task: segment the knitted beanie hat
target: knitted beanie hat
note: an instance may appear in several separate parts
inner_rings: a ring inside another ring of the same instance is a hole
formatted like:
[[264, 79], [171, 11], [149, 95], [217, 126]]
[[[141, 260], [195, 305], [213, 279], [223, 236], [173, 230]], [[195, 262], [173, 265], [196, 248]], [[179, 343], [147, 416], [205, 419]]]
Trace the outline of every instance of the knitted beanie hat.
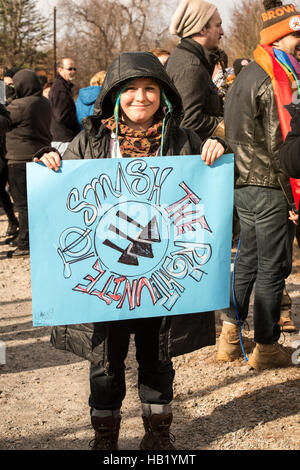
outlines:
[[181, 0], [172, 18], [171, 23], [169, 29], [170, 34], [177, 35], [182, 38], [188, 37], [199, 33], [209, 21], [217, 9], [216, 6], [204, 0]]
[[283, 5], [280, 0], [264, 0], [263, 3], [266, 11], [262, 15], [263, 27], [260, 33], [260, 43], [263, 45], [269, 45], [287, 35], [300, 30], [300, 12], [298, 12], [293, 4]]

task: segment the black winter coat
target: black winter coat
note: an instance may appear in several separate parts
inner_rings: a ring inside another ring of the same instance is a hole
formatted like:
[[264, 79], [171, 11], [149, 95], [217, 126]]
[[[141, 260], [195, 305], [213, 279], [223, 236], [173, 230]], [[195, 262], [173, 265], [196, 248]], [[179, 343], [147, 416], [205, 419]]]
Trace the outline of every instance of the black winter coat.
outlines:
[[178, 91], [181, 97], [183, 103], [184, 115], [181, 123], [181, 127], [192, 129], [203, 139], [209, 137], [222, 120], [223, 111], [221, 99], [218, 94], [218, 90], [211, 78], [215, 64], [218, 59], [216, 56], [206, 53], [202, 46], [192, 39], [188, 38], [182, 40], [169, 57], [166, 64], [166, 70]]
[[226, 98], [224, 114], [226, 141], [231, 148], [235, 155], [235, 186], [243, 186], [250, 185], [274, 188], [282, 188], [291, 206], [293, 205], [293, 197], [289, 179], [282, 171], [279, 158], [279, 150], [283, 140], [276, 101], [270, 77], [256, 62], [251, 62], [244, 70], [240, 72], [228, 92]]
[[69, 142], [81, 131], [76, 115], [76, 109], [72, 94], [72, 89], [73, 85], [68, 83], [61, 75], [58, 75], [51, 88], [49, 94], [49, 99], [52, 111], [51, 126], [51, 131], [54, 142]]
[[292, 115], [291, 126], [291, 131], [288, 133], [284, 143], [280, 149], [280, 159], [281, 165], [283, 169], [287, 175], [293, 178], [300, 178], [300, 106], [299, 104], [296, 106], [290, 106], [290, 111]]
[[[85, 128], [70, 144], [64, 155], [64, 159], [97, 158], [104, 158], [108, 156], [108, 150], [110, 135], [101, 125], [101, 119], [112, 115], [114, 105], [112, 99], [115, 89], [127, 80], [142, 77], [151, 77], [160, 83], [173, 106], [173, 112], [169, 115], [166, 126], [164, 155], [171, 155], [200, 154], [201, 140], [194, 132], [179, 128], [177, 123], [180, 119], [182, 107], [180, 97], [157, 58], [151, 54], [142, 54], [138, 53], [132, 54], [123, 53], [112, 65], [101, 88], [101, 92], [95, 104], [95, 115], [82, 120]], [[187, 353], [205, 346], [215, 344], [215, 327], [214, 312], [206, 312], [202, 313], [162, 317], [159, 341], [159, 360], [168, 361], [171, 357]], [[52, 331], [51, 341], [56, 348], [70, 351], [96, 364], [105, 364], [109, 363], [108, 346], [109, 322], [101, 322], [93, 324], [73, 325], [55, 327]]]
[[51, 145], [50, 121], [51, 117], [51, 110], [49, 102], [46, 98], [42, 96], [42, 89], [37, 75], [32, 70], [21, 70], [15, 74], [13, 78], [16, 95], [16, 98], [7, 107], [11, 121], [11, 129], [6, 135], [6, 146], [7, 150], [6, 157], [9, 163], [26, 162], [31, 161], [34, 154], [43, 147]]
[[9, 114], [4, 105], [0, 104], [0, 174], [3, 169], [4, 169], [6, 164], [5, 157], [5, 133], [10, 130], [11, 122]]

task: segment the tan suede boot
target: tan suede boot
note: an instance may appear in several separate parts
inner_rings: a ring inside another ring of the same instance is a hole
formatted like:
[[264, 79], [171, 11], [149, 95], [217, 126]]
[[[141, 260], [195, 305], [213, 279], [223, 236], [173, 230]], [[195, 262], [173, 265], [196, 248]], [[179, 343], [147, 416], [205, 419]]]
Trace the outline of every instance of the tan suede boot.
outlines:
[[249, 358], [248, 362], [249, 366], [257, 370], [261, 370], [282, 367], [287, 367], [292, 366], [291, 354], [290, 350], [277, 343], [271, 344], [263, 344], [257, 343], [255, 347], [253, 352]]
[[[298, 331], [293, 321], [290, 316], [286, 315], [287, 316], [281, 316], [279, 321], [278, 324], [280, 327], [281, 331], [290, 333]], [[287, 313], [286, 311], [285, 314]]]
[[286, 287], [284, 287], [281, 304], [280, 311], [280, 322], [279, 320], [278, 324], [280, 327], [281, 331], [291, 333], [298, 331], [294, 322], [291, 317], [292, 314], [291, 309], [292, 301], [286, 289]]
[[175, 437], [170, 433], [170, 428], [172, 421], [173, 417], [172, 413], [164, 415], [165, 414], [153, 414], [149, 416], [142, 416], [145, 430], [145, 434], [140, 444], [140, 450], [176, 450], [172, 443], [175, 441]]
[[[240, 343], [240, 328], [238, 325], [231, 323], [223, 322], [222, 331], [220, 337], [219, 345], [217, 355], [217, 360], [224, 362], [230, 362], [235, 360], [244, 355]], [[242, 341], [245, 352], [249, 352], [254, 347], [254, 343], [250, 340], [248, 338], [242, 337]]]
[[120, 415], [119, 417], [109, 416], [105, 417], [91, 416], [91, 422], [93, 427], [95, 431], [95, 437], [89, 444], [92, 450], [118, 450], [118, 439], [121, 419]]

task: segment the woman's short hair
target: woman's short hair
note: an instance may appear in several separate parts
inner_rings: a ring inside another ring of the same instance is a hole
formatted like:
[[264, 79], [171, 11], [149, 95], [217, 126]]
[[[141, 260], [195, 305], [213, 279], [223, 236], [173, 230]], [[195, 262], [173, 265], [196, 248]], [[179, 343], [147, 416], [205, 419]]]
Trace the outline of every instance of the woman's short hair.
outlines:
[[90, 86], [101, 86], [103, 83], [104, 79], [106, 75], [106, 71], [101, 71], [97, 73], [90, 79]]

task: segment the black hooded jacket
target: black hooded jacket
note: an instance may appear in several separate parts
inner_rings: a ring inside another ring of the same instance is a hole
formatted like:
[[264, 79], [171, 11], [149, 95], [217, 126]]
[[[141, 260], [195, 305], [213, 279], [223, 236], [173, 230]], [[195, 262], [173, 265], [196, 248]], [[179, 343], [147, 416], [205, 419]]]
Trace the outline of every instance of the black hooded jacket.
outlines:
[[159, 62], [157, 58], [150, 53], [146, 54], [135, 53], [122, 53], [113, 64], [102, 85], [100, 93], [95, 103], [94, 110], [94, 115], [83, 120], [84, 131], [77, 135], [69, 145], [64, 155], [63, 159], [95, 158], [107, 158], [109, 155], [110, 131], [101, 124], [101, 120], [111, 117], [114, 112], [114, 102], [112, 98], [115, 96], [116, 92], [126, 81], [144, 77], [152, 78], [158, 82], [164, 90], [168, 99], [172, 103], [173, 111], [166, 116], [166, 124], [163, 155], [183, 155], [200, 154], [201, 140], [193, 131], [179, 128], [179, 124], [181, 120], [183, 111], [181, 99], [177, 90]]
[[8, 164], [19, 162], [24, 162], [31, 161], [34, 154], [40, 149], [51, 144], [50, 124], [51, 114], [51, 110], [49, 102], [46, 98], [42, 96], [42, 89], [37, 74], [30, 70], [21, 70], [15, 74], [13, 78], [16, 95], [16, 98], [7, 107], [11, 120], [11, 129], [6, 135], [6, 146], [7, 150], [6, 157]]
[[[192, 131], [184, 129], [178, 127], [182, 110], [182, 104], [179, 94], [167, 75], [158, 59], [150, 53], [137, 53], [122, 53], [113, 63], [109, 69], [94, 108], [94, 116], [86, 118], [83, 122], [85, 130], [75, 137], [64, 154], [64, 159], [99, 158], [109, 157], [108, 152], [111, 132], [102, 126], [101, 119], [109, 117], [113, 115], [115, 93], [126, 81], [144, 77], [149, 77], [160, 83], [174, 110], [168, 114], [166, 121], [164, 150], [163, 155], [188, 155], [200, 153], [201, 139]], [[215, 324], [213, 312], [204, 312], [199, 314], [191, 314], [162, 317], [158, 350], [160, 360], [168, 360], [173, 356], [178, 356], [215, 343]], [[51, 341], [56, 348], [70, 351], [96, 364], [101, 363], [105, 364], [109, 362], [108, 352], [109, 322], [99, 322], [101, 323], [79, 325], [57, 326], [52, 331]]]

